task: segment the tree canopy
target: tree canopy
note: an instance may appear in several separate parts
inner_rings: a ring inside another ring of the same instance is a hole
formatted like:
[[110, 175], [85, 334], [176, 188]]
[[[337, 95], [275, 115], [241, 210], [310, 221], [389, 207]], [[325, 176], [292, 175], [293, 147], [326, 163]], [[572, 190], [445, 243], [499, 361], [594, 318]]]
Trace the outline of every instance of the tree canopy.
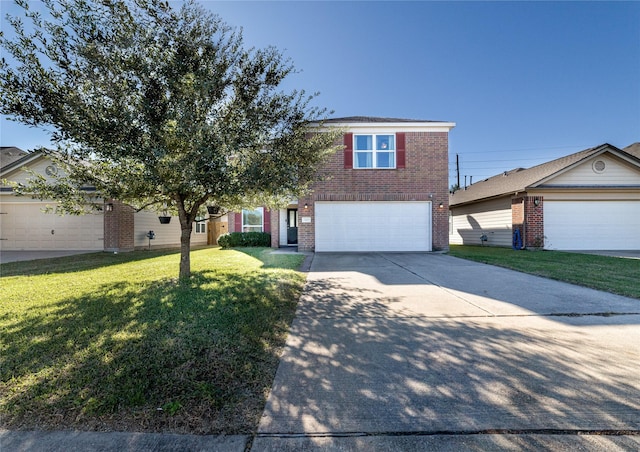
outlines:
[[0, 35], [0, 45], [7, 55], [0, 64], [0, 113], [28, 125], [51, 128], [55, 150], [44, 150], [63, 167], [65, 175], [53, 186], [36, 180], [30, 188], [40, 196], [64, 200], [68, 211], [84, 197], [76, 188], [90, 183], [103, 198], [114, 198], [137, 207], [167, 208], [178, 214], [182, 227], [180, 277], [189, 277], [190, 227], [206, 203], [230, 209], [261, 204], [272, 205], [308, 190], [325, 158], [334, 151], [337, 132], [311, 133], [324, 117], [325, 110], [311, 105], [315, 96], [298, 90], [284, 91], [280, 85], [296, 68], [276, 48], [245, 49], [241, 31], [228, 26], [216, 15], [191, 0], [174, 9], [166, 0], [43, 0], [44, 9], [32, 11], [27, 0], [17, 0], [25, 15], [7, 18], [16, 33], [11, 37]]

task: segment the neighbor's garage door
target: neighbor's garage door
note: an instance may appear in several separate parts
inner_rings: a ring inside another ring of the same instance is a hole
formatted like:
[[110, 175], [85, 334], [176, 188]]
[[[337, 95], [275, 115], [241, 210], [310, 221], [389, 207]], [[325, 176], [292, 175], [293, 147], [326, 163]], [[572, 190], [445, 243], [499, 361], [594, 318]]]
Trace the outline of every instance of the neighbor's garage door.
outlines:
[[0, 249], [8, 251], [13, 250], [103, 250], [103, 214], [91, 214], [80, 216], [60, 216], [52, 213], [48, 214], [41, 211], [47, 204], [37, 203], [13, 203], [3, 202], [0, 208]]
[[544, 231], [547, 249], [568, 250], [640, 250], [640, 201], [544, 201]]
[[321, 252], [338, 251], [431, 251], [431, 202], [315, 202], [315, 250]]

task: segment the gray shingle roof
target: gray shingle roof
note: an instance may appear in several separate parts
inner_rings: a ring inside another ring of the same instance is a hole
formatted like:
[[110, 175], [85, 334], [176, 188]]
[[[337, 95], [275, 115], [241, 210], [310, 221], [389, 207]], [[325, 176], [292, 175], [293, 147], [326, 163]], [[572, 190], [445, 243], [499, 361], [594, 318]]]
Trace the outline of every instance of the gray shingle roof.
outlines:
[[11, 164], [25, 156], [28, 153], [16, 147], [4, 147], [4, 146], [0, 148], [0, 169], [1, 169]]
[[527, 169], [517, 168], [475, 183], [450, 195], [450, 205], [453, 206], [471, 202], [500, 196], [511, 193], [522, 192], [542, 182], [548, 178], [594, 155], [607, 151], [629, 155], [633, 158], [640, 158], [640, 143], [638, 147], [638, 154], [623, 151], [606, 143], [601, 145], [550, 161]]
[[331, 118], [324, 121], [326, 123], [410, 123], [433, 122], [443, 122], [445, 121], [423, 120], [416, 119], [396, 118], [377, 117], [367, 116], [351, 116], [349, 117]]
[[623, 151], [635, 156], [635, 157], [640, 158], [640, 142], [636, 142], [624, 148]]

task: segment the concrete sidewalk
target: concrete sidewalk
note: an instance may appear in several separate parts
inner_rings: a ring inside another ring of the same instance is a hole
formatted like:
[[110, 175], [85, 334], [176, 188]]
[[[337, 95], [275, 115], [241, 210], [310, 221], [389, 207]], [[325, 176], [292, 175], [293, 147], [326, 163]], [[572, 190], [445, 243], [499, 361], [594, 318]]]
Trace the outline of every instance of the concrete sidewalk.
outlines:
[[446, 256], [434, 254], [374, 254], [344, 255], [316, 254], [300, 304], [252, 450], [530, 450], [638, 450], [640, 442], [640, 301]]

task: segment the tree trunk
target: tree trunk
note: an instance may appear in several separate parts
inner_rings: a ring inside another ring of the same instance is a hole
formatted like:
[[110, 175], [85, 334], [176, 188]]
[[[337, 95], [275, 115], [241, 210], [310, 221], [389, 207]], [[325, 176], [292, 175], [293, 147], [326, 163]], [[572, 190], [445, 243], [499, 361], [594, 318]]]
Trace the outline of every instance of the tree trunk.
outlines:
[[185, 210], [183, 201], [181, 199], [177, 199], [177, 204], [179, 217], [181, 228], [180, 246], [181, 254], [180, 259], [179, 276], [180, 280], [187, 280], [191, 277], [190, 260], [190, 241], [192, 230], [192, 220], [189, 214]]
[[181, 239], [180, 237], [181, 244], [180, 251], [181, 249], [180, 263], [179, 276], [180, 280], [187, 280], [191, 277], [190, 262], [190, 241], [192, 229], [190, 222], [186, 226], [181, 222]]

